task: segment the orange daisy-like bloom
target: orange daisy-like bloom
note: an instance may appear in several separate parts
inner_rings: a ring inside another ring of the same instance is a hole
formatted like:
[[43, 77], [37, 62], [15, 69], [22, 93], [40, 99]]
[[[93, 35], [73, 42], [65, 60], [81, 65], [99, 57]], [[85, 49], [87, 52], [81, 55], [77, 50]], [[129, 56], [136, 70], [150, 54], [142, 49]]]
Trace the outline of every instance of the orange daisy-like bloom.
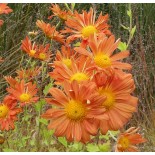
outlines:
[[10, 96], [6, 96], [3, 101], [4, 102], [0, 103], [0, 130], [6, 130], [8, 131], [9, 129], [13, 129], [15, 128], [14, 123], [14, 121], [18, 120], [17, 119], [16, 115], [22, 111], [21, 108], [17, 108], [17, 101]]
[[94, 81], [95, 81], [98, 88], [97, 89], [98, 94], [103, 97], [103, 96], [107, 98], [106, 99], [101, 105], [101, 108], [105, 108], [106, 110], [103, 116], [106, 115], [108, 116], [109, 120], [102, 120], [102, 117], [98, 119], [100, 119], [100, 125], [101, 133], [105, 135], [108, 130], [117, 130], [123, 127], [124, 124], [132, 117], [132, 113], [136, 112], [138, 98], [135, 97], [130, 95], [133, 91], [135, 87], [134, 84], [131, 74], [122, 74], [121, 77], [115, 74], [107, 77], [106, 76], [102, 71], [101, 73], [97, 73], [94, 77]]
[[27, 35], [26, 37], [22, 42], [21, 49], [27, 53], [30, 57], [35, 57], [35, 55], [37, 51], [37, 45], [34, 43], [32, 44], [30, 39], [29, 39]]
[[81, 54], [90, 57], [94, 63], [94, 67], [95, 67], [100, 70], [109, 68], [120, 69], [131, 69], [132, 67], [131, 65], [127, 63], [123, 63], [119, 61], [117, 61], [125, 58], [129, 56], [129, 51], [122, 51], [116, 54], [113, 54], [114, 50], [117, 49], [119, 42], [119, 38], [115, 43], [115, 39], [114, 35], [112, 35], [108, 38], [104, 35], [100, 34], [98, 37], [95, 35], [93, 35], [90, 37], [89, 44], [88, 44], [92, 52], [88, 51], [85, 49], [80, 47], [76, 47], [75, 50], [76, 51]]
[[108, 30], [109, 26], [107, 23], [109, 17], [108, 16], [108, 15], [103, 16], [102, 13], [101, 13], [96, 21], [95, 22], [96, 12], [95, 14], [93, 10], [91, 7], [90, 12], [83, 11], [83, 13], [82, 14], [78, 14], [78, 13], [76, 10], [73, 17], [72, 18], [68, 18], [66, 22], [65, 22], [68, 27], [64, 30], [61, 32], [65, 33], [69, 33], [73, 34], [69, 37], [68, 36], [68, 40], [72, 40], [71, 41], [77, 38], [81, 38], [85, 40], [87, 40], [89, 36], [95, 33], [96, 34], [103, 33], [107, 35], [109, 35], [112, 33]]
[[57, 81], [59, 82], [63, 82], [67, 80], [68, 81], [72, 82], [74, 80], [79, 82], [77, 83], [80, 83], [84, 81], [89, 81], [93, 75], [93, 72], [91, 71], [87, 71], [87, 68], [91, 66], [91, 60], [89, 58], [83, 57], [82, 56], [78, 58], [78, 61], [71, 61], [71, 66], [70, 68], [60, 62], [55, 62], [55, 66], [56, 66], [54, 70], [52, 71], [54, 72], [50, 72], [49, 75]]
[[43, 61], [49, 61], [52, 54], [51, 53], [49, 49], [50, 48], [50, 44], [46, 44], [45, 47], [43, 45], [39, 45], [38, 49], [35, 55], [35, 57]]
[[7, 88], [7, 91], [21, 103], [21, 107], [22, 106], [29, 104], [36, 103], [38, 101], [39, 97], [35, 97], [35, 96], [37, 92], [37, 90], [36, 85], [31, 83], [32, 82], [25, 83], [23, 79], [21, 82], [16, 84], [14, 88], [10, 87], [11, 88]]
[[62, 46], [61, 48], [61, 52], [59, 51], [57, 51], [55, 58], [55, 60], [53, 64], [51, 65], [55, 67], [56, 67], [57, 62], [60, 62], [70, 69], [72, 65], [72, 61], [76, 61], [77, 57], [78, 57], [78, 53], [76, 52], [72, 49], [70, 49], [72, 48], [68, 46], [66, 47], [67, 46]]
[[55, 4], [52, 4], [52, 8], [51, 6], [50, 8], [52, 11], [54, 15], [49, 16], [48, 19], [50, 19], [54, 16], [57, 16], [61, 19], [65, 21], [69, 18], [68, 17], [72, 16], [72, 12], [70, 11], [65, 11], [67, 10], [64, 11], [60, 9], [59, 5]]
[[100, 115], [103, 111], [102, 111], [96, 107], [104, 101], [103, 97], [102, 99], [98, 96], [94, 96], [94, 98], [93, 103], [90, 99], [89, 101], [91, 95], [93, 94], [95, 88], [95, 84], [92, 82], [88, 83], [84, 83], [80, 85], [75, 81], [74, 80], [71, 84], [69, 83], [64, 83], [64, 92], [56, 88], [51, 88], [49, 91], [53, 98], [49, 98], [45, 100], [50, 104], [54, 105], [55, 108], [47, 110], [45, 114], [41, 115], [43, 117], [50, 120], [50, 124], [48, 125], [48, 129], [55, 129], [55, 135], [59, 137], [60, 136], [64, 136], [66, 137], [68, 141], [79, 141], [86, 142], [90, 140], [90, 135], [96, 135], [98, 128], [98, 123], [94, 122], [94, 118], [96, 115]]
[[9, 8], [9, 5], [8, 7], [6, 3], [0, 3], [0, 14], [8, 14], [12, 12], [13, 10]]
[[17, 77], [18, 78], [22, 80], [23, 79], [27, 80], [28, 81], [32, 80], [33, 78], [39, 75], [41, 68], [39, 67], [35, 67], [37, 68], [33, 68], [25, 70], [24, 69], [18, 70], [15, 72], [18, 74]]
[[9, 84], [12, 88], [15, 88], [15, 85], [20, 82], [10, 76], [6, 76], [4, 77], [5, 79]]
[[139, 133], [135, 133], [140, 129], [133, 127], [130, 128], [123, 133], [122, 132], [118, 138], [116, 147], [115, 151], [118, 152], [139, 152], [138, 148], [135, 145], [146, 142], [147, 140], [143, 138], [142, 137]]
[[64, 43], [64, 36], [62, 35], [57, 31], [56, 32], [56, 27], [54, 26], [50, 27], [52, 26], [48, 23], [45, 23], [45, 22], [41, 20], [37, 20], [36, 25], [44, 32], [47, 37], [53, 40], [55, 40], [59, 42]]

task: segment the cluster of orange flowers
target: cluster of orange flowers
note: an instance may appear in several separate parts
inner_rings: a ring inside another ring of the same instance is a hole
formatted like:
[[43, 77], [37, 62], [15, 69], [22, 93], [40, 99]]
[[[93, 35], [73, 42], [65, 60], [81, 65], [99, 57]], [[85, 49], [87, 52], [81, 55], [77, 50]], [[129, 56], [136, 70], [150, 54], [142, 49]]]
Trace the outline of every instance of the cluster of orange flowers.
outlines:
[[[49, 72], [49, 76], [54, 79], [59, 88], [51, 88], [49, 91], [51, 97], [46, 98], [46, 102], [52, 105], [52, 108], [47, 110], [42, 116], [44, 118], [50, 120], [48, 127], [48, 129], [55, 129], [54, 136], [65, 136], [68, 141], [80, 141], [84, 143], [90, 141], [91, 137], [97, 135], [97, 133], [106, 134], [110, 130], [120, 130], [129, 121], [133, 113], [137, 111], [138, 98], [133, 96], [132, 94], [135, 88], [134, 81], [132, 75], [126, 72], [133, 67], [129, 64], [121, 61], [129, 56], [129, 51], [124, 51], [118, 52], [117, 49], [120, 41], [115, 39], [115, 37], [109, 29], [108, 20], [108, 15], [103, 16], [101, 12], [97, 19], [96, 14], [92, 8], [91, 8], [89, 12], [83, 11], [80, 15], [76, 10], [74, 13], [70, 11], [62, 11], [58, 5], [52, 5], [51, 10], [55, 13], [51, 17], [56, 16], [65, 21], [65, 29], [58, 32], [56, 27], [44, 22], [44, 21], [39, 20], [35, 23], [44, 33], [49, 39], [57, 41], [62, 44], [61, 50], [56, 51], [55, 60], [48, 64], [53, 67], [53, 72]], [[6, 90], [10, 93], [4, 100], [0, 107], [0, 120], [1, 130], [12, 128], [14, 128], [13, 120], [16, 120], [16, 114], [20, 112], [21, 108], [16, 107], [19, 102], [21, 107], [38, 101], [36, 84], [33, 84], [31, 80], [35, 76], [39, 74], [40, 69], [36, 68], [35, 70], [25, 70], [17, 71], [18, 76], [14, 79], [11, 77], [4, 77], [11, 86]], [[116, 151], [137, 151], [137, 148], [133, 145], [147, 141], [139, 134], [135, 132], [139, 129], [131, 128], [119, 136], [116, 147]], [[27, 53], [31, 57], [45, 61], [50, 62], [51, 58], [50, 44], [40, 45], [33, 43], [27, 36], [22, 42], [21, 49]], [[78, 40], [80, 40], [78, 47], [73, 47]]]

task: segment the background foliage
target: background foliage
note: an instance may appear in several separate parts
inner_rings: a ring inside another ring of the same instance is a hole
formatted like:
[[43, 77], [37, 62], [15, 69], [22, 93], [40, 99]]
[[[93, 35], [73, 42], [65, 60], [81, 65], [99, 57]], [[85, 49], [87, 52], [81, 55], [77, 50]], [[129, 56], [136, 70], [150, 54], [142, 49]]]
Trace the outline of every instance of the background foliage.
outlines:
[[[127, 61], [133, 65], [132, 74], [133, 74], [136, 86], [135, 94], [133, 94], [139, 98], [139, 104], [138, 113], [135, 114], [129, 123], [131, 125], [140, 126], [143, 130], [143, 132], [148, 140], [148, 144], [147, 142], [142, 149], [142, 151], [155, 151], [155, 134], [154, 130], [155, 126], [155, 60], [154, 62], [155, 56], [155, 15], [154, 17], [155, 9], [154, 4], [132, 4], [131, 7], [133, 15], [133, 25], [136, 25], [136, 31], [134, 37], [131, 42], [130, 47], [131, 54]], [[20, 63], [23, 55], [23, 53], [20, 49], [21, 41], [27, 35], [29, 31], [38, 30], [35, 23], [37, 19], [44, 20], [45, 22], [49, 22], [55, 24], [58, 19], [51, 21], [47, 19], [51, 13], [49, 9], [50, 4], [8, 4], [13, 9], [13, 13], [5, 17], [5, 21], [4, 25], [0, 29], [0, 55], [5, 59], [4, 63], [0, 63], [0, 98], [1, 100], [6, 93], [5, 89], [6, 87], [6, 83], [3, 76], [10, 75], [14, 76], [16, 70], [20, 68], [20, 66], [26, 65], [27, 61]], [[121, 26], [121, 24], [129, 26], [129, 17], [127, 16], [128, 4], [76, 4], [75, 9], [77, 9], [79, 12], [84, 9], [88, 11], [91, 6], [96, 10], [98, 14], [102, 11], [105, 15], [107, 12], [110, 16], [109, 24], [111, 25], [111, 30], [116, 36], [116, 38], [121, 38], [121, 42], [122, 41], [126, 43], [129, 37], [128, 31], [124, 30]], [[54, 141], [50, 141], [49, 135], [53, 134], [43, 130], [42, 131], [45, 139], [47, 136], [47, 140], [45, 143], [45, 147], [38, 149], [41, 151], [67, 151], [66, 148], [67, 144], [63, 138], [58, 140], [61, 147], [57, 146]], [[10, 144], [12, 149], [15, 151], [15, 145], [21, 145], [19, 151], [29, 151], [30, 148], [24, 148], [28, 145], [29, 139], [32, 135], [34, 136], [35, 132], [34, 133], [26, 136], [22, 139], [22, 143], [18, 144], [14, 144], [15, 141]], [[71, 147], [70, 151], [78, 151], [82, 150], [82, 146], [76, 143]], [[30, 141], [31, 151], [39, 150], [36, 148], [33, 149], [34, 144], [33, 141]], [[46, 144], [51, 143], [56, 146], [52, 149], [47, 145], [50, 148], [46, 148]], [[39, 33], [39, 35], [33, 40], [38, 40], [43, 41], [39, 37], [43, 34]], [[91, 151], [92, 145], [90, 148], [89, 144], [84, 150]], [[94, 146], [94, 150], [98, 151], [100, 148]], [[63, 8], [65, 7], [64, 3], [59, 5]], [[29, 118], [24, 117], [24, 121], [27, 121]], [[9, 137], [14, 140], [16, 137]], [[13, 151], [8, 149], [4, 150], [5, 151]], [[40, 120], [44, 124], [48, 123]], [[53, 47], [53, 53], [56, 47]], [[50, 81], [45, 81], [46, 84]], [[32, 129], [31, 123], [29, 126]]]

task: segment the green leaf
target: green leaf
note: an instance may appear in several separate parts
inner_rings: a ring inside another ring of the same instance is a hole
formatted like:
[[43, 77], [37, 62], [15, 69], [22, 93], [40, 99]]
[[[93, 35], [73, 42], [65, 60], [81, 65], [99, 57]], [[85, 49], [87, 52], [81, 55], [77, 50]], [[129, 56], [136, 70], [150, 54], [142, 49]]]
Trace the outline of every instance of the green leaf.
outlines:
[[65, 137], [58, 137], [58, 141], [62, 144], [67, 148], [67, 142]]
[[45, 96], [48, 94], [50, 87], [51, 89], [53, 85], [53, 81], [51, 82], [47, 85], [45, 87], [43, 91], [43, 92]]
[[127, 27], [122, 24], [120, 24], [124, 29], [129, 30], [129, 27]]
[[111, 146], [109, 140], [108, 142], [103, 144], [99, 144], [99, 148], [101, 152], [110, 152], [111, 150]]
[[113, 136], [117, 136], [120, 132], [119, 130], [115, 131], [109, 130]]
[[132, 28], [131, 32], [132, 38], [136, 30], [136, 25]]
[[129, 10], [127, 10], [127, 14], [131, 19], [131, 13], [132, 15], [131, 9]]
[[3, 151], [6, 152], [16, 152], [12, 149], [8, 148], [4, 148]]
[[99, 152], [100, 150], [98, 146], [94, 144], [88, 144], [86, 147], [88, 152]]
[[74, 152], [77, 151], [78, 151], [78, 152], [82, 150], [82, 145], [83, 147], [82, 143], [78, 142], [75, 142], [75, 143], [69, 146], [72, 152], [73, 150]]
[[102, 139], [109, 140], [109, 134], [108, 133], [105, 135], [100, 135], [99, 139]]
[[120, 42], [118, 46], [118, 49], [121, 51], [123, 51], [127, 49], [127, 45], [126, 42], [122, 43], [124, 42]]
[[71, 3], [71, 10], [74, 11], [75, 3]]
[[47, 102], [43, 99], [42, 99], [36, 103], [35, 106], [35, 110], [38, 112], [40, 112], [41, 108], [42, 110], [43, 105], [47, 104], [45, 103]]
[[48, 125], [48, 121], [46, 119], [42, 118], [41, 119], [40, 117], [39, 122], [43, 124]]
[[80, 42], [78, 42], [72, 45], [75, 47], [79, 47], [81, 43]]

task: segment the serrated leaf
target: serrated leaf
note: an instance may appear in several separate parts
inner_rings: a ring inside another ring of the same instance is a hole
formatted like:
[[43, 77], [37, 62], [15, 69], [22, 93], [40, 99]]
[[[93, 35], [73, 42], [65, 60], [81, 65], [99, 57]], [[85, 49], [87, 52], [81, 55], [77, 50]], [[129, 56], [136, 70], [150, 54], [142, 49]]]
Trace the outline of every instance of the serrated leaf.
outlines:
[[120, 132], [119, 130], [115, 131], [109, 130], [113, 136], [117, 136]]
[[87, 144], [87, 146], [86, 147], [88, 152], [99, 152], [100, 150], [98, 146], [94, 144]]
[[35, 110], [39, 112], [42, 108], [45, 103], [46, 105], [46, 101], [43, 99], [42, 99], [36, 103], [35, 106]]
[[118, 49], [121, 51], [123, 51], [127, 49], [127, 45], [126, 42], [122, 43], [124, 42], [120, 42], [118, 46]]
[[131, 10], [127, 10], [127, 14], [130, 18], [131, 16]]
[[67, 143], [66, 138], [64, 137], [58, 137], [58, 141], [66, 147], [68, 146]]
[[42, 118], [41, 119], [40, 117], [39, 122], [43, 124], [48, 125], [48, 121], [46, 119]]
[[45, 96], [48, 94], [50, 87], [51, 89], [53, 85], [53, 81], [51, 82], [47, 85], [45, 87], [43, 91], [43, 92]]
[[79, 142], [75, 142], [75, 143], [69, 146], [70, 147], [72, 151], [78, 151], [82, 150], [82, 144]]
[[101, 152], [110, 152], [111, 150], [111, 146], [109, 140], [108, 142], [103, 144], [99, 144], [99, 148]]
[[136, 30], [136, 25], [132, 28], [131, 32], [132, 38]]
[[108, 133], [105, 135], [100, 135], [99, 139], [102, 139], [109, 140], [109, 134]]

